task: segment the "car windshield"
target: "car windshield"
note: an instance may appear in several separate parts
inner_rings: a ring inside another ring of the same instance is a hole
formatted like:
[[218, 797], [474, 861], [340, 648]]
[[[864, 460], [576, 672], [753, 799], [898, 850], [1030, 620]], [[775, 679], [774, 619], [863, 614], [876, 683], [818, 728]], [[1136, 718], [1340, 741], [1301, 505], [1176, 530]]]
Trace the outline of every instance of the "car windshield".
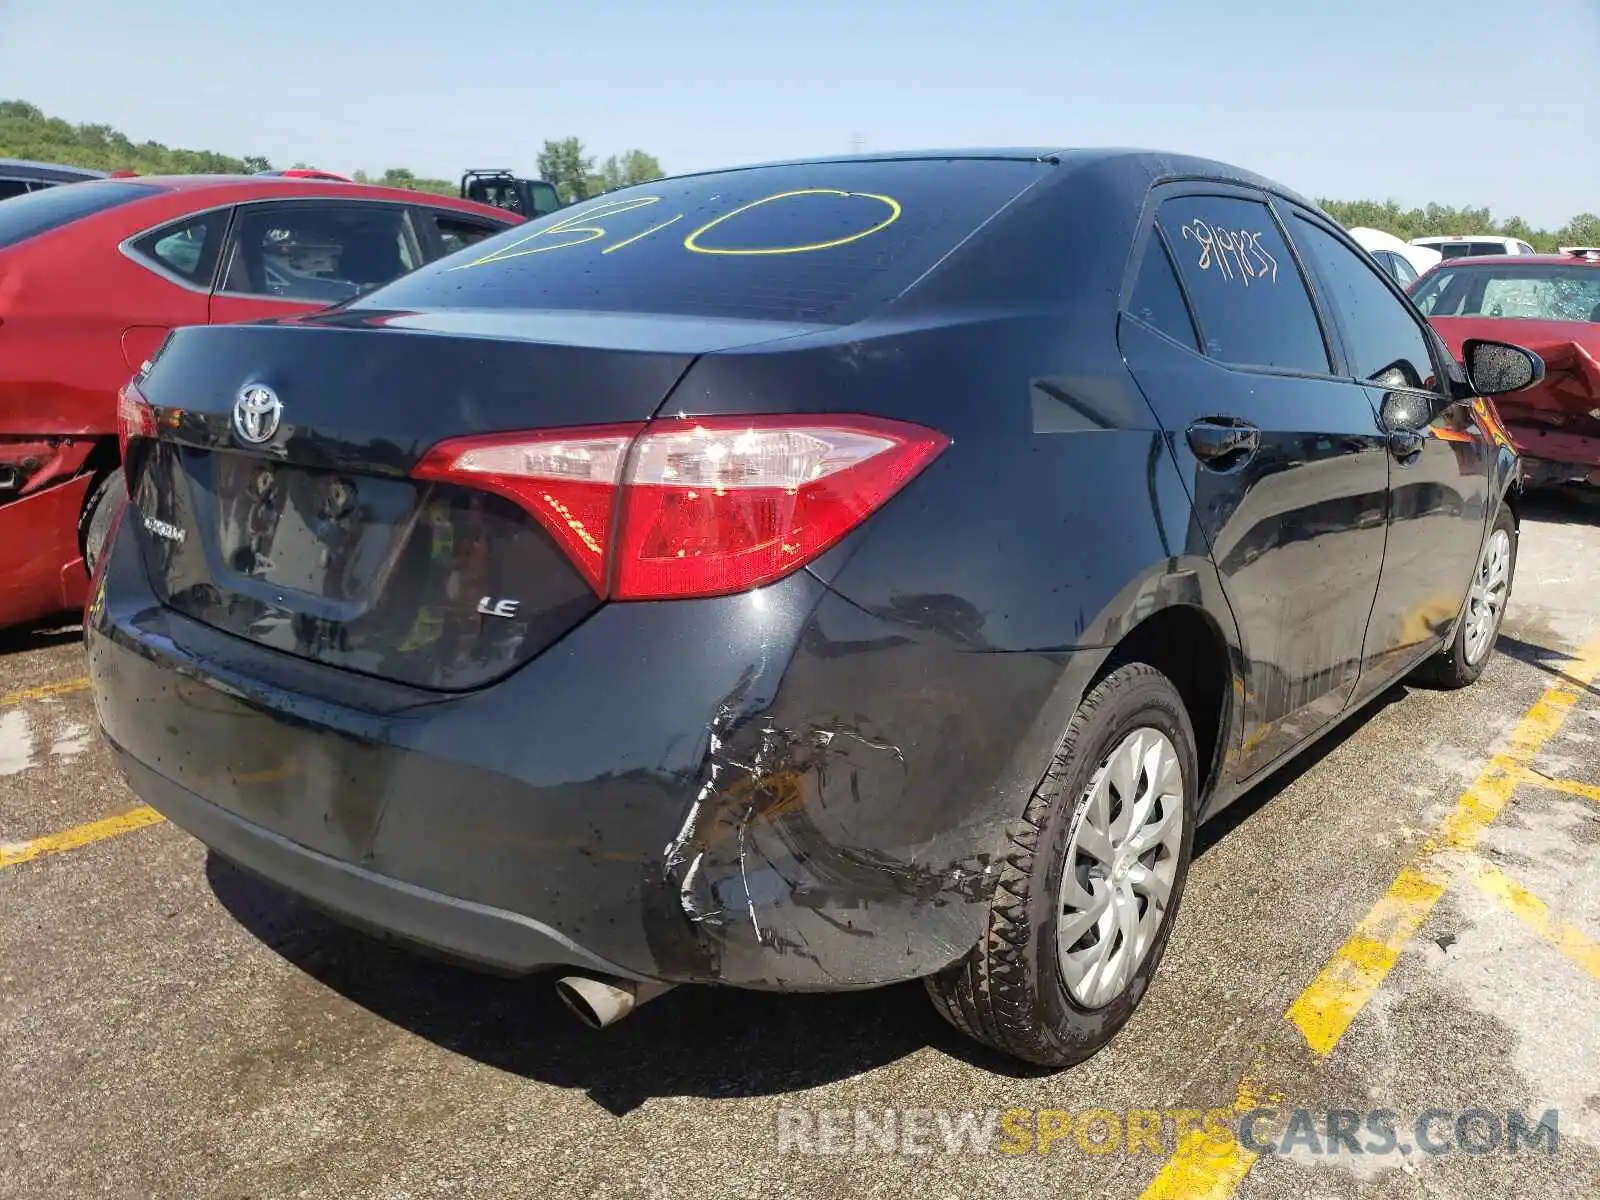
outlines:
[[93, 182], [55, 186], [6, 199], [0, 206], [0, 248], [8, 247], [76, 220], [160, 192], [160, 188], [147, 184], [115, 182]]
[[1600, 322], [1600, 267], [1543, 264], [1518, 264], [1513, 260], [1503, 264], [1439, 268], [1423, 280], [1411, 296], [1423, 314], [1436, 317], [1489, 317], [1582, 322]]
[[587, 200], [507, 231], [414, 272], [359, 301], [357, 308], [481, 308], [581, 310], [848, 324], [908, 287], [1049, 168], [1035, 161], [957, 158], [827, 162], [761, 167], [657, 181]]

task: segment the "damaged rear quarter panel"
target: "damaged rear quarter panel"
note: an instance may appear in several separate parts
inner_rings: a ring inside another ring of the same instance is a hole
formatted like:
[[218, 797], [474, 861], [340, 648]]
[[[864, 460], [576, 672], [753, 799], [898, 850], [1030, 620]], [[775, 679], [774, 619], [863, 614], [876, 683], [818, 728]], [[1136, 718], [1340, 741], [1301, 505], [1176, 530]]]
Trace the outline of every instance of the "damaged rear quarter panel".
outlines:
[[770, 709], [740, 718], [731, 706], [712, 731], [701, 787], [665, 857], [665, 873], [717, 979], [725, 983], [790, 990], [873, 986], [929, 973], [960, 957], [976, 939], [991, 897], [1005, 828], [1016, 815], [1006, 776], [1019, 742], [1061, 680], [1066, 654], [985, 654], [879, 618], [830, 593], [818, 605]]
[[[1164, 603], [1222, 603], [1214, 587], [1168, 588], [1163, 581], [1215, 576], [1190, 526], [1188, 501], [1158, 435], [1135, 429], [1086, 431], [1070, 429], [957, 442], [906, 494], [874, 517], [847, 554], [827, 562], [829, 589], [812, 612], [770, 705], [729, 704], [714, 723], [696, 796], [666, 854], [665, 872], [696, 940], [708, 956], [704, 969], [720, 982], [788, 990], [866, 987], [929, 974], [960, 958], [982, 935], [1007, 834], [1042, 776], [1081, 695], [1117, 640]], [[1148, 479], [1150, 502], [1084, 522], [1081, 507], [1103, 472]], [[1026, 470], [995, 473], [996, 459], [1021, 461]]]

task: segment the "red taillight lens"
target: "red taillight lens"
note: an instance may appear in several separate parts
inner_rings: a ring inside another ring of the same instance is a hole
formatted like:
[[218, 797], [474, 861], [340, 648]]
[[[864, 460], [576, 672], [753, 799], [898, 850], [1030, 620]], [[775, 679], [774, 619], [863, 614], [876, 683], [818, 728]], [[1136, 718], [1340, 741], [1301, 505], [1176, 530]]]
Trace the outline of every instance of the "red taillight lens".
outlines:
[[706, 596], [737, 592], [782, 578], [830, 547], [898, 491], [949, 443], [941, 433], [900, 423], [854, 416], [656, 421], [638, 438], [628, 470], [613, 592], [618, 599]]
[[518, 503], [540, 521], [599, 595], [606, 594], [607, 557], [620, 479], [630, 445], [642, 426], [635, 424], [452, 439], [432, 447], [412, 472], [416, 478], [449, 482], [498, 493]]
[[154, 438], [156, 434], [156, 421], [154, 409], [132, 381], [118, 392], [118, 438], [122, 461], [127, 462], [130, 442], [138, 438]]
[[949, 444], [945, 435], [917, 426], [856, 415], [682, 420], [457, 439], [433, 447], [413, 474], [493, 491], [520, 503], [549, 531], [600, 595], [633, 600], [712, 596], [742, 591], [780, 579], [826, 550], [888, 500]]

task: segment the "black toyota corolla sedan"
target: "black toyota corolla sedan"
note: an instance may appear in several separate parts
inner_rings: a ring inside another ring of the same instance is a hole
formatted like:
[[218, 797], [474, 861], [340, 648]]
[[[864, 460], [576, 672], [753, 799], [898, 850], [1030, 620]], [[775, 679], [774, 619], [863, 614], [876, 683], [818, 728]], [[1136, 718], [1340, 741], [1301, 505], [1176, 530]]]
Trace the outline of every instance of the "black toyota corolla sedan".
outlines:
[[1539, 359], [1502, 343], [1471, 343], [1457, 364], [1389, 277], [1317, 208], [1268, 180], [1208, 161], [1138, 151], [924, 153], [793, 163], [682, 177], [623, 190], [498, 235], [329, 312], [275, 323], [179, 330], [121, 397], [130, 496], [89, 602], [89, 653], [99, 717], [135, 792], [218, 852], [356, 924], [498, 971], [556, 970], [570, 1005], [600, 1025], [680, 982], [791, 991], [857, 989], [922, 977], [942, 1014], [972, 1036], [1028, 1061], [1066, 1065], [1095, 1051], [1128, 1019], [1157, 967], [1182, 895], [1196, 828], [1299, 749], [1404, 675], [1454, 687], [1476, 679], [1493, 648], [1515, 568], [1517, 461], [1482, 398], [1538, 379]]

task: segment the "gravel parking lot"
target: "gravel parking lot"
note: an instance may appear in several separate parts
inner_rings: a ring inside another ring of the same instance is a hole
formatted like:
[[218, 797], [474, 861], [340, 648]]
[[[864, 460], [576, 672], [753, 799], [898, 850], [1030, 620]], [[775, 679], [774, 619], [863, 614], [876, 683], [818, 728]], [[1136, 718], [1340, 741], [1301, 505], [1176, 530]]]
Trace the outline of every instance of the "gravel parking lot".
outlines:
[[[1531, 506], [1501, 651], [1478, 686], [1453, 695], [1399, 688], [1205, 830], [1170, 951], [1145, 1004], [1112, 1048], [1072, 1072], [1039, 1075], [983, 1055], [938, 1021], [915, 985], [844, 997], [787, 997], [680, 989], [604, 1034], [571, 1021], [544, 981], [492, 980], [426, 961], [345, 930], [222, 862], [136, 804], [100, 743], [75, 629], [7, 635], [0, 657], [0, 1195], [169, 1197], [876, 1196], [1575, 1196], [1600, 1194], [1600, 571], [1600, 506], [1550, 499]], [[1254, 1149], [1228, 1137], [1179, 1136], [1185, 1111], [1239, 1116], [1262, 1109]], [[1351, 1112], [1367, 1137], [1373, 1109], [1396, 1113], [1394, 1148], [1356, 1152], [1333, 1134]], [[968, 1118], [999, 1123], [986, 1149], [944, 1135]], [[1534, 1136], [1513, 1153], [1509, 1127], [1524, 1115]], [[1129, 1138], [1138, 1113], [1158, 1120], [1152, 1140]], [[891, 1137], [856, 1139], [858, 1120]]]

